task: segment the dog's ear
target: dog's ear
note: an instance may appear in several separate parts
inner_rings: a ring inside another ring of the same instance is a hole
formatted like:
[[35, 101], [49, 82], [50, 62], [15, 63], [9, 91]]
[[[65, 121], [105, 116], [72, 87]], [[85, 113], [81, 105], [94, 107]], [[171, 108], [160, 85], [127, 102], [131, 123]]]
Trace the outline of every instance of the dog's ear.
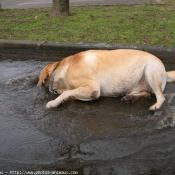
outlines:
[[38, 81], [37, 86], [41, 86], [43, 82], [44, 82], [48, 79], [49, 75], [47, 71], [48, 70], [44, 68], [41, 72], [39, 76], [39, 80]]
[[44, 68], [41, 72], [39, 76], [39, 80], [38, 81], [37, 86], [41, 86], [43, 82], [48, 88], [50, 78], [52, 74], [53, 71], [59, 66], [60, 62], [59, 60], [59, 62], [55, 62], [50, 64], [45, 67]]

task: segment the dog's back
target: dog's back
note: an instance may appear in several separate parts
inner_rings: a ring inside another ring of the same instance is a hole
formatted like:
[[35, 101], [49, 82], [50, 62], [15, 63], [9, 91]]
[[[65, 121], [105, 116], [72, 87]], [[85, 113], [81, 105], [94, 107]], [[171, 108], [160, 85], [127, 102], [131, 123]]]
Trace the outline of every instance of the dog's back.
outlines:
[[[170, 72], [166, 72], [163, 64], [158, 58], [153, 55], [146, 52], [141, 51], [137, 50], [120, 49], [111, 51], [103, 50], [91, 50], [87, 51], [68, 57], [64, 59], [59, 63], [52, 63], [55, 65], [59, 65], [47, 76], [40, 76], [39, 82], [39, 86], [44, 79], [44, 82], [50, 81], [52, 90], [62, 94], [59, 97], [53, 101], [49, 102], [47, 105], [48, 108], [58, 106], [62, 102], [70, 97], [73, 98], [85, 101], [96, 99], [102, 96], [117, 96], [122, 94], [126, 94], [122, 99], [122, 101], [135, 101], [141, 97], [148, 97], [150, 92], [154, 92], [156, 96], [157, 101], [154, 105], [150, 107], [150, 110], [159, 110], [165, 99], [163, 93], [165, 86], [167, 81], [175, 81], [175, 71]], [[43, 75], [47, 69], [41, 73]]]
[[122, 93], [128, 93], [132, 91], [132, 89], [136, 87], [141, 79], [145, 76], [145, 71], [149, 64], [154, 70], [154, 65], [161, 67], [161, 71], [165, 74], [165, 70], [163, 64], [159, 59], [152, 55], [148, 53], [140, 51], [134, 50], [126, 50], [120, 49], [122, 50], [114, 50], [110, 51], [104, 50], [91, 50], [84, 52], [82, 52], [74, 57], [73, 62], [69, 65], [69, 69], [67, 70], [66, 77], [70, 78], [66, 82], [72, 82], [71, 80], [79, 78], [82, 79], [82, 77], [91, 80], [98, 82], [99, 88], [101, 92], [101, 96], [116, 96]]

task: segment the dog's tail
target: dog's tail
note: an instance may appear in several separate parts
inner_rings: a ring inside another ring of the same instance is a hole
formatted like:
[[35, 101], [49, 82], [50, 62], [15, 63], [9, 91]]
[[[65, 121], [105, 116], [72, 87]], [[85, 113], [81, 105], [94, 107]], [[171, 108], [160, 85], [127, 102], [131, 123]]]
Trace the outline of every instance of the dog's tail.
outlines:
[[167, 72], [167, 82], [174, 82], [175, 80], [175, 71], [171, 71]]

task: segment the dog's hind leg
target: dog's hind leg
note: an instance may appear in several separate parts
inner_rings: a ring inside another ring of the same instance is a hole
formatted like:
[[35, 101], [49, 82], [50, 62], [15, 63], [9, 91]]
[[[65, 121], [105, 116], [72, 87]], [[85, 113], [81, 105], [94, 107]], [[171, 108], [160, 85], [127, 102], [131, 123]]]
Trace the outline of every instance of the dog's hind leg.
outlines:
[[161, 87], [154, 87], [152, 88], [155, 94], [157, 102], [149, 108], [149, 110], [154, 111], [159, 110], [164, 102], [165, 100], [165, 98], [162, 91]]
[[127, 96], [122, 97], [121, 101], [128, 102], [132, 102], [136, 101], [141, 98], [146, 98], [150, 96], [150, 88], [146, 81], [145, 82], [145, 78], [143, 77], [142, 77], [139, 82], [137, 86], [134, 88], [133, 88], [131, 92], [126, 95]]
[[150, 96], [150, 93], [146, 92], [143, 92], [133, 93], [132, 92], [126, 95], [127, 96], [122, 97], [121, 101], [126, 102], [131, 102], [132, 103], [140, 99], [141, 98], [146, 98]]
[[161, 64], [161, 62], [151, 66], [153, 65], [149, 66], [149, 64], [145, 72], [145, 77], [148, 84], [154, 93], [155, 93], [156, 99], [157, 100], [155, 104], [150, 107], [149, 110], [153, 111], [158, 110], [160, 109], [165, 100], [165, 98], [163, 94], [164, 89], [166, 84], [166, 72], [164, 67], [163, 64]]

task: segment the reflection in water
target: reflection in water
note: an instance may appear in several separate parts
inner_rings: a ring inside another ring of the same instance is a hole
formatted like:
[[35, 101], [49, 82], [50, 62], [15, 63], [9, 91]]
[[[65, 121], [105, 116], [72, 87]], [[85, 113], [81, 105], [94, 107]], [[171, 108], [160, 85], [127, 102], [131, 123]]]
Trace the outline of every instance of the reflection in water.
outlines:
[[38, 88], [36, 85], [39, 72], [47, 62], [39, 62], [1, 61], [0, 69], [2, 73], [2, 77], [0, 81], [0, 118], [1, 122], [0, 133], [0, 170], [10, 170], [14, 169], [33, 170], [59, 170], [74, 169], [85, 175], [94, 174], [151, 174], [155, 173], [164, 174], [168, 171], [171, 173], [175, 172], [174, 164], [175, 162], [175, 131], [174, 127], [175, 121], [175, 103], [173, 91], [175, 84], [169, 84], [165, 92], [167, 101], [161, 110], [153, 113], [148, 111], [149, 106], [155, 102], [155, 96], [147, 99], [143, 99], [133, 104], [126, 104], [121, 102], [119, 98], [100, 98], [99, 100], [91, 102], [71, 101], [66, 102], [57, 108], [48, 110], [44, 107], [49, 100], [56, 98], [56, 95], [50, 94], [48, 90], [44, 87]]

